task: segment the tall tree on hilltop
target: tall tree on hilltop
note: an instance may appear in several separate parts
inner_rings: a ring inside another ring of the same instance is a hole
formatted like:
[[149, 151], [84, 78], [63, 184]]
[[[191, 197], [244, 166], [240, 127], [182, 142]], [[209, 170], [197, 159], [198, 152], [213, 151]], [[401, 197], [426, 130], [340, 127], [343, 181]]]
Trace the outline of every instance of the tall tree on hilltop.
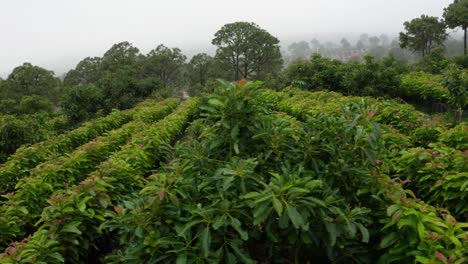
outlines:
[[423, 15], [419, 18], [416, 18], [410, 21], [405, 22], [404, 25], [406, 32], [400, 32], [400, 46], [403, 48], [407, 48], [411, 50], [420, 52], [423, 57], [430, 54], [435, 47], [441, 47], [448, 36], [446, 32], [446, 26], [444, 21], [440, 20], [436, 17], [426, 16], [428, 15]]
[[135, 66], [141, 56], [139, 49], [135, 47], [129, 42], [125, 41], [114, 45], [106, 52], [102, 58], [101, 66], [102, 70], [107, 71], [113, 71], [124, 66]]
[[444, 17], [448, 27], [452, 29], [460, 27], [464, 30], [464, 54], [467, 55], [467, 39], [468, 17], [468, 0], [456, 0], [446, 8], [444, 10]]
[[240, 78], [249, 78], [254, 77], [259, 79], [268, 74], [279, 72], [283, 62], [280, 51], [279, 40], [266, 31], [262, 29], [257, 25], [253, 23], [243, 22], [237, 22], [224, 25], [220, 30], [215, 33], [215, 37], [212, 41], [212, 44], [217, 46], [216, 59], [230, 67], [233, 77], [237, 80]]
[[144, 67], [144, 71], [145, 77], [154, 77], [158, 78], [161, 83], [166, 86], [177, 80], [184, 64], [186, 59], [186, 56], [182, 54], [181, 50], [178, 48], [169, 48], [161, 44], [157, 46], [157, 48], [150, 51], [147, 55], [145, 59]]

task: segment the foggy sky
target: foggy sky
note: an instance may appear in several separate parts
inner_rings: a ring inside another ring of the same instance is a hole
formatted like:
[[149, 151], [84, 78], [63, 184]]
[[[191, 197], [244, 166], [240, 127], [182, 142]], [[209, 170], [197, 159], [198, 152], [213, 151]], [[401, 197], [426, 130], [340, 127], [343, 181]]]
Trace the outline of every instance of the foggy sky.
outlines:
[[211, 40], [215, 32], [224, 24], [237, 21], [245, 21], [254, 22], [281, 40], [302, 40], [314, 34], [335, 34], [384, 33], [395, 34], [402, 30], [403, 22], [424, 14], [441, 17], [443, 10], [453, 0], [259, 0], [100, 0], [0, 0], [0, 76], [5, 77], [15, 67], [25, 62], [30, 62], [61, 74], [73, 67], [83, 58], [89, 56], [100, 56], [115, 43], [127, 40], [138, 47], [143, 52], [147, 52], [162, 43], [170, 47], [178, 46], [185, 53], [190, 54], [211, 50]]

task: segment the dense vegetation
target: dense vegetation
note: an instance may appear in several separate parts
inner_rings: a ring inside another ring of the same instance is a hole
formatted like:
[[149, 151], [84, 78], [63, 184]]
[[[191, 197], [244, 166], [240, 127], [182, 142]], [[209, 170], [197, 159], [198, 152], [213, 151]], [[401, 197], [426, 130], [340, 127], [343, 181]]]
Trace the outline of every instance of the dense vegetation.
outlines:
[[[0, 263], [75, 263], [103, 261], [107, 263], [178, 263], [235, 262], [300, 263], [308, 261], [343, 263], [450, 263], [464, 263], [468, 254], [467, 191], [466, 122], [452, 129], [444, 129], [437, 120], [428, 125], [428, 116], [407, 105], [395, 101], [342, 95], [334, 92], [307, 92], [291, 88], [278, 92], [261, 88], [262, 84], [241, 82], [236, 85], [227, 83], [220, 85], [215, 93], [187, 100], [174, 109], [178, 102], [172, 99], [160, 102], [148, 101], [137, 107], [135, 120], [92, 141], [63, 156], [59, 155], [41, 163], [19, 182], [13, 193], [6, 195], [1, 208], [1, 244], [6, 248]], [[422, 126], [438, 131], [428, 138], [420, 131]], [[139, 131], [127, 142], [128, 131]]]
[[[385, 36], [362, 35], [355, 48], [347, 39], [341, 39], [340, 56], [333, 55], [335, 45], [312, 41], [312, 47], [304, 41], [291, 44], [282, 56], [278, 39], [254, 23], [236, 22], [224, 25], [214, 36], [212, 42], [217, 48], [215, 55], [197, 54], [188, 61], [180, 49], [159, 45], [144, 55], [128, 41], [115, 44], [101, 57], [84, 58], [60, 80], [49, 70], [26, 63], [14, 69], [5, 80], [0, 79], [0, 240], [0, 263], [333, 263], [467, 263], [468, 259], [468, 125], [465, 115], [468, 104], [468, 58], [466, 54], [466, 14], [468, 0], [457, 0], [445, 9], [444, 19], [423, 15], [405, 23], [396, 45]], [[464, 29], [465, 56], [454, 57], [448, 46], [447, 27]]]

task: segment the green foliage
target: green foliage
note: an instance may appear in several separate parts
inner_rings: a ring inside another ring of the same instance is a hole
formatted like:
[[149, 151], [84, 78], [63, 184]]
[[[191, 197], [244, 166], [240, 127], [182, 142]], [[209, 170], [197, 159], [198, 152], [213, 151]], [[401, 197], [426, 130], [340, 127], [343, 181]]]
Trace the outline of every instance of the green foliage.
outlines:
[[[109, 159], [92, 169], [79, 150], [103, 150], [112, 144], [105, 144], [114, 132], [80, 147], [68, 155], [53, 159], [31, 170], [41, 177], [29, 177], [19, 182], [17, 194], [3, 196], [9, 201], [1, 215], [7, 224], [0, 224], [3, 234], [27, 234], [37, 229], [28, 240], [10, 244], [0, 259], [0, 263], [59, 263], [68, 262], [153, 263], [305, 263], [313, 261], [323, 263], [463, 263], [467, 254], [468, 225], [464, 223], [466, 198], [466, 154], [444, 145], [460, 145], [461, 128], [445, 131], [441, 128], [432, 129], [426, 116], [402, 102], [364, 97], [344, 96], [335, 92], [308, 92], [292, 87], [279, 92], [263, 89], [263, 83], [239, 81], [235, 84], [220, 82], [213, 93], [203, 95], [199, 109], [197, 99], [189, 99], [167, 117], [151, 126], [137, 125], [140, 130]], [[199, 116], [182, 135], [183, 127], [198, 108]], [[147, 105], [134, 112], [145, 118], [151, 108]], [[96, 151], [92, 157], [98, 159], [109, 154]], [[415, 144], [425, 144], [432, 149], [411, 148]], [[139, 122], [132, 122], [117, 131], [122, 131]], [[401, 73], [405, 69], [395, 66], [395, 72]], [[64, 164], [83, 164], [75, 166], [61, 166]], [[37, 200], [31, 193], [41, 197]]]
[[97, 57], [87, 57], [78, 63], [76, 67], [68, 72], [65, 77], [63, 83], [65, 86], [82, 85], [86, 85], [95, 84], [99, 80], [101, 72], [101, 58]]
[[460, 27], [465, 31], [464, 42], [464, 54], [467, 55], [467, 39], [468, 17], [468, 0], [456, 0], [446, 8], [444, 9], [444, 13], [443, 15], [445, 20], [448, 27], [452, 29]]
[[457, 56], [452, 58], [451, 61], [455, 64], [462, 68], [467, 69], [468, 69], [468, 55], [460, 55], [462, 56]]
[[103, 57], [86, 58], [77, 65], [75, 69], [68, 72], [64, 80], [66, 86], [61, 104], [65, 112], [74, 123], [80, 122], [94, 117], [102, 112], [108, 113], [113, 109], [129, 109], [158, 90], [168, 86], [171, 91], [177, 85], [181, 85], [182, 69], [185, 57], [178, 48], [170, 49], [161, 44], [146, 55], [142, 55], [137, 48], [128, 42], [122, 42], [114, 45], [105, 53]]
[[189, 74], [192, 85], [198, 84], [202, 86], [206, 85], [206, 83], [213, 73], [214, 59], [210, 56], [205, 53], [200, 53], [193, 56], [188, 65]]
[[402, 86], [396, 91], [396, 95], [401, 97], [412, 102], [418, 103], [424, 105], [434, 105], [439, 104], [442, 106], [448, 103], [449, 96], [449, 92], [442, 84], [442, 76], [438, 75], [434, 75], [422, 72], [413, 72], [406, 74], [402, 75]]
[[392, 93], [395, 88], [401, 86], [401, 81], [399, 75], [399, 68], [388, 67], [384, 62], [375, 61], [372, 57], [366, 55], [364, 64], [354, 64], [352, 63], [343, 65], [341, 68], [343, 78], [341, 84], [342, 92], [349, 95], [365, 95], [370, 96], [389, 95], [393, 95]]
[[81, 146], [67, 155], [43, 163], [31, 170], [28, 177], [20, 180], [15, 187], [15, 193], [8, 196], [6, 201], [2, 203], [0, 210], [3, 214], [0, 218], [0, 226], [7, 228], [5, 229], [0, 229], [1, 238], [0, 243], [10, 241], [19, 235], [24, 235], [24, 230], [29, 230], [28, 226], [36, 222], [42, 210], [47, 204], [47, 199], [53, 192], [61, 190], [67, 187], [64, 185], [73, 185], [78, 183], [83, 180], [85, 176], [93, 170], [96, 165], [110, 157], [112, 153], [116, 151], [131, 138], [134, 133], [139, 130], [145, 130], [149, 128], [153, 122], [169, 114], [178, 105], [178, 100], [174, 99], [167, 99], [166, 101], [141, 109], [136, 114], [135, 120], [124, 125], [120, 128], [109, 132], [104, 136], [100, 137]]
[[100, 67], [100, 70], [104, 72], [109, 71], [113, 72], [118, 69], [127, 66], [135, 66], [140, 58], [140, 53], [139, 49], [135, 47], [129, 42], [126, 41], [115, 44], [107, 51], [105, 53], [100, 61], [99, 60], [91, 61], [91, 63], [99, 63]]
[[[133, 107], [137, 102], [142, 101], [145, 97], [149, 96], [152, 92], [158, 88], [158, 86], [148, 85], [148, 83], [138, 79], [138, 72], [136, 68], [129, 66], [125, 66], [114, 70], [105, 72], [97, 84], [102, 90], [104, 101], [103, 99], [104, 110], [107, 112], [114, 108], [121, 109], [127, 109]], [[152, 84], [159, 84], [158, 81]]]
[[152, 76], [157, 77], [163, 86], [166, 86], [177, 83], [181, 78], [182, 69], [186, 59], [186, 56], [182, 54], [181, 50], [178, 48], [169, 48], [161, 44], [157, 48], [150, 51], [145, 58], [143, 64], [143, 74], [145, 77]]
[[[467, 223], [457, 222], [452, 216], [446, 212], [442, 211], [443, 214], [434, 207], [428, 205], [413, 198], [408, 198], [398, 185], [394, 189], [393, 199], [395, 203], [387, 208], [387, 217], [385, 220], [386, 224], [382, 230], [383, 234], [379, 246], [385, 252], [377, 263], [423, 263], [427, 264], [432, 263], [463, 263], [467, 261], [466, 256], [468, 252], [466, 248]], [[399, 188], [399, 195], [394, 193], [398, 193]]]
[[458, 150], [464, 151], [468, 150], [468, 126], [467, 122], [462, 122], [453, 128], [445, 131], [441, 134], [439, 138], [442, 143], [452, 148], [454, 148]]
[[[300, 150], [304, 139], [309, 138], [300, 122], [283, 114], [272, 114], [268, 109], [278, 96], [258, 89], [258, 84], [250, 83], [242, 86], [227, 85], [215, 95], [209, 97], [203, 107], [204, 125], [199, 138], [177, 148], [175, 156], [166, 169], [150, 178], [150, 183], [141, 191], [141, 198], [123, 203], [126, 208], [116, 216], [116, 220], [105, 225], [113, 229], [118, 228], [121, 244], [124, 249], [108, 257], [110, 262], [175, 262], [183, 259], [189, 262], [233, 262], [237, 260], [250, 263], [259, 260], [275, 259], [280, 262], [290, 260], [300, 261], [311, 257], [305, 249], [318, 249], [311, 254], [317, 254], [322, 249], [321, 259], [338, 258], [344, 245], [351, 247], [368, 241], [369, 234], [366, 228], [368, 211], [364, 208], [347, 208], [345, 202], [313, 171], [305, 170], [300, 166], [291, 167], [287, 162], [294, 160], [298, 162], [311, 155], [317, 155], [315, 148], [309, 152]], [[277, 247], [282, 247], [282, 252], [277, 251]], [[137, 223], [130, 219], [141, 219]]]
[[[161, 146], [169, 143], [177, 134], [181, 132], [189, 117], [195, 113], [198, 102], [196, 98], [185, 102], [170, 115], [135, 135], [130, 142], [119, 151], [113, 155], [112, 159], [102, 163], [95, 172], [91, 173], [88, 177], [78, 185], [63, 192], [58, 192], [50, 198], [50, 206], [44, 210], [39, 222], [41, 226], [28, 243], [19, 245], [14, 250], [15, 257], [0, 260], [3, 263], [27, 262], [33, 259], [37, 262], [62, 263], [65, 259], [74, 262], [84, 262], [89, 252], [99, 237], [99, 226], [111, 215], [114, 208], [118, 211], [117, 203], [122, 201], [123, 196], [139, 189], [146, 181], [144, 177], [151, 169], [161, 156]], [[53, 237], [52, 245], [43, 242]], [[76, 247], [77, 244], [84, 247], [82, 251]], [[75, 250], [69, 250], [74, 246]]]
[[13, 99], [17, 99], [27, 95], [29, 96], [34, 95], [43, 96], [48, 98], [53, 102], [57, 97], [58, 90], [60, 87], [60, 80], [54, 76], [53, 72], [47, 70], [29, 63], [25, 63], [21, 66], [16, 67], [2, 84], [2, 88], [9, 97]]
[[455, 107], [459, 117], [459, 122], [461, 122], [463, 115], [463, 111], [466, 107], [468, 103], [468, 72], [460, 69], [454, 65], [450, 65], [446, 71], [444, 72], [443, 79], [442, 83], [447, 87], [449, 94], [449, 103], [454, 107]]
[[437, 142], [439, 137], [441, 133], [437, 128], [427, 127], [422, 127], [415, 130], [413, 135], [412, 136], [413, 141], [416, 146], [424, 147], [428, 147], [430, 143]]
[[43, 96], [33, 95], [29, 95], [31, 96], [25, 95], [27, 96], [22, 96], [20, 100], [18, 101], [14, 99], [5, 99], [0, 102], [0, 112], [5, 114], [16, 115], [28, 115], [37, 114], [52, 113], [53, 109], [53, 106], [49, 99]]
[[[5, 161], [9, 155], [13, 154], [21, 145], [28, 144], [47, 139], [50, 136], [54, 134], [53, 130], [47, 126], [46, 121], [49, 116], [41, 115], [27, 115], [20, 117], [9, 115], [0, 115], [0, 161]], [[3, 180], [0, 175], [0, 181], [4, 181]]]
[[431, 53], [420, 60], [415, 66], [416, 70], [422, 71], [434, 74], [441, 74], [449, 64], [451, 62], [445, 57], [443, 49], [439, 48], [435, 48]]
[[391, 56], [378, 61], [369, 56], [365, 57], [365, 63], [344, 63], [334, 60], [327, 59], [318, 54], [314, 54], [309, 61], [298, 61], [289, 65], [285, 72], [286, 78], [289, 84], [298, 87], [302, 89], [311, 90], [323, 89], [341, 92], [348, 95], [361, 95], [376, 96], [389, 95], [393, 96], [395, 92], [401, 85], [400, 74], [406, 71], [405, 67]]
[[318, 54], [314, 54], [309, 61], [297, 61], [289, 65], [285, 71], [286, 77], [292, 85], [299, 87], [302, 89], [311, 90], [321, 89], [332, 90], [337, 89], [340, 87], [340, 82], [342, 78], [338, 69], [341, 64], [339, 61], [335, 61], [325, 58]]
[[453, 149], [441, 146], [434, 146], [430, 149], [424, 149], [420, 148], [410, 149], [402, 152], [400, 157], [395, 160], [396, 168], [396, 176], [404, 180], [410, 180], [409, 187], [416, 192], [417, 196], [432, 204], [448, 209], [457, 219], [467, 221], [468, 219], [464, 214], [467, 212], [466, 204], [468, 203], [468, 187], [466, 183], [468, 179], [468, 160], [466, 156], [463, 152]]
[[404, 23], [405, 31], [407, 32], [400, 32], [400, 46], [403, 48], [407, 48], [414, 51], [420, 52], [423, 57], [432, 53], [433, 48], [442, 46], [448, 35], [446, 32], [446, 26], [444, 21], [440, 20], [436, 17], [426, 16], [428, 15], [423, 15], [419, 18], [416, 18], [411, 20]]
[[[110, 130], [118, 128], [135, 118], [136, 114], [147, 104], [151, 104], [151, 101], [142, 103], [133, 109], [126, 111], [114, 111], [107, 116], [82, 124], [82, 126], [76, 129], [55, 137], [50, 138], [49, 140], [37, 143], [30, 146], [24, 146], [16, 150], [16, 151], [5, 164], [0, 165], [0, 195], [12, 191], [19, 179], [28, 175], [30, 169], [41, 163], [62, 155], [91, 140], [96, 137], [101, 135]], [[39, 128], [35, 130], [31, 130], [31, 124], [19, 123], [23, 129], [14, 128], [12, 129], [6, 128], [4, 135], [5, 140], [9, 136], [15, 136], [19, 133], [25, 133], [24, 135], [42, 136], [37, 132], [42, 132]], [[32, 122], [38, 122], [41, 120], [36, 118]], [[15, 125], [17, 120], [10, 118]], [[7, 126], [9, 122], [1, 123]], [[34, 142], [44, 138], [34, 139]], [[11, 139], [5, 144], [11, 144]]]
[[68, 116], [71, 121], [76, 124], [89, 119], [93, 118], [100, 109], [102, 109], [102, 101], [104, 100], [104, 96], [101, 90], [97, 87], [93, 85], [79, 85], [77, 86], [66, 87], [63, 92], [61, 102], [61, 107], [64, 113]]
[[212, 44], [217, 46], [216, 59], [225, 64], [231, 75], [229, 79], [238, 80], [242, 78], [247, 79], [255, 78], [256, 79], [262, 79], [270, 73], [278, 73], [283, 63], [278, 43], [278, 39], [254, 23], [242, 22], [236, 22], [225, 25], [219, 30], [215, 34]]

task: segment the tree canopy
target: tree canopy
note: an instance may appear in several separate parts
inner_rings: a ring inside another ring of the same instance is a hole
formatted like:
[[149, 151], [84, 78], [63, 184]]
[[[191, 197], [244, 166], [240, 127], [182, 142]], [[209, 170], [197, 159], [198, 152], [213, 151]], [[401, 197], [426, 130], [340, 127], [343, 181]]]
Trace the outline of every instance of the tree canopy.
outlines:
[[76, 68], [69, 71], [66, 75], [64, 79], [64, 85], [83, 85], [96, 83], [100, 77], [100, 70], [102, 59], [99, 57], [87, 57], [77, 64]]
[[408, 21], [404, 23], [405, 31], [407, 32], [400, 32], [400, 46], [403, 48], [407, 48], [411, 50], [420, 52], [423, 57], [431, 53], [433, 48], [442, 46], [447, 37], [446, 28], [444, 21], [432, 16], [423, 15], [419, 18], [416, 18], [408, 22]]
[[5, 92], [13, 98], [19, 98], [23, 96], [37, 95], [50, 98], [55, 96], [55, 90], [60, 87], [60, 80], [54, 76], [53, 72], [37, 66], [35, 66], [30, 63], [24, 63], [24, 64], [15, 68], [2, 85]]
[[159, 45], [148, 53], [144, 60], [144, 73], [145, 77], [157, 77], [161, 82], [165, 86], [179, 79], [183, 66], [186, 60], [186, 56], [182, 54], [181, 50], [178, 48], [169, 48], [161, 44]]
[[456, 0], [446, 8], [444, 10], [444, 17], [448, 27], [452, 29], [460, 27], [464, 30], [464, 54], [467, 55], [467, 39], [468, 17], [468, 0]]
[[205, 85], [210, 75], [210, 71], [214, 63], [213, 58], [205, 53], [200, 53], [193, 56], [189, 63], [190, 78], [192, 83], [196, 84]]
[[261, 78], [269, 74], [279, 72], [283, 62], [280, 51], [279, 40], [266, 31], [254, 23], [242, 22], [234, 22], [236, 23], [227, 24], [215, 33], [215, 37], [212, 41], [213, 45], [217, 46], [216, 59], [229, 66], [231, 70], [234, 79], [245, 78]]
[[135, 47], [129, 42], [125, 41], [120, 43], [115, 44], [103, 55], [101, 64], [102, 70], [113, 70], [120, 67], [125, 66], [134, 66], [137, 62], [141, 55], [139, 49]]

